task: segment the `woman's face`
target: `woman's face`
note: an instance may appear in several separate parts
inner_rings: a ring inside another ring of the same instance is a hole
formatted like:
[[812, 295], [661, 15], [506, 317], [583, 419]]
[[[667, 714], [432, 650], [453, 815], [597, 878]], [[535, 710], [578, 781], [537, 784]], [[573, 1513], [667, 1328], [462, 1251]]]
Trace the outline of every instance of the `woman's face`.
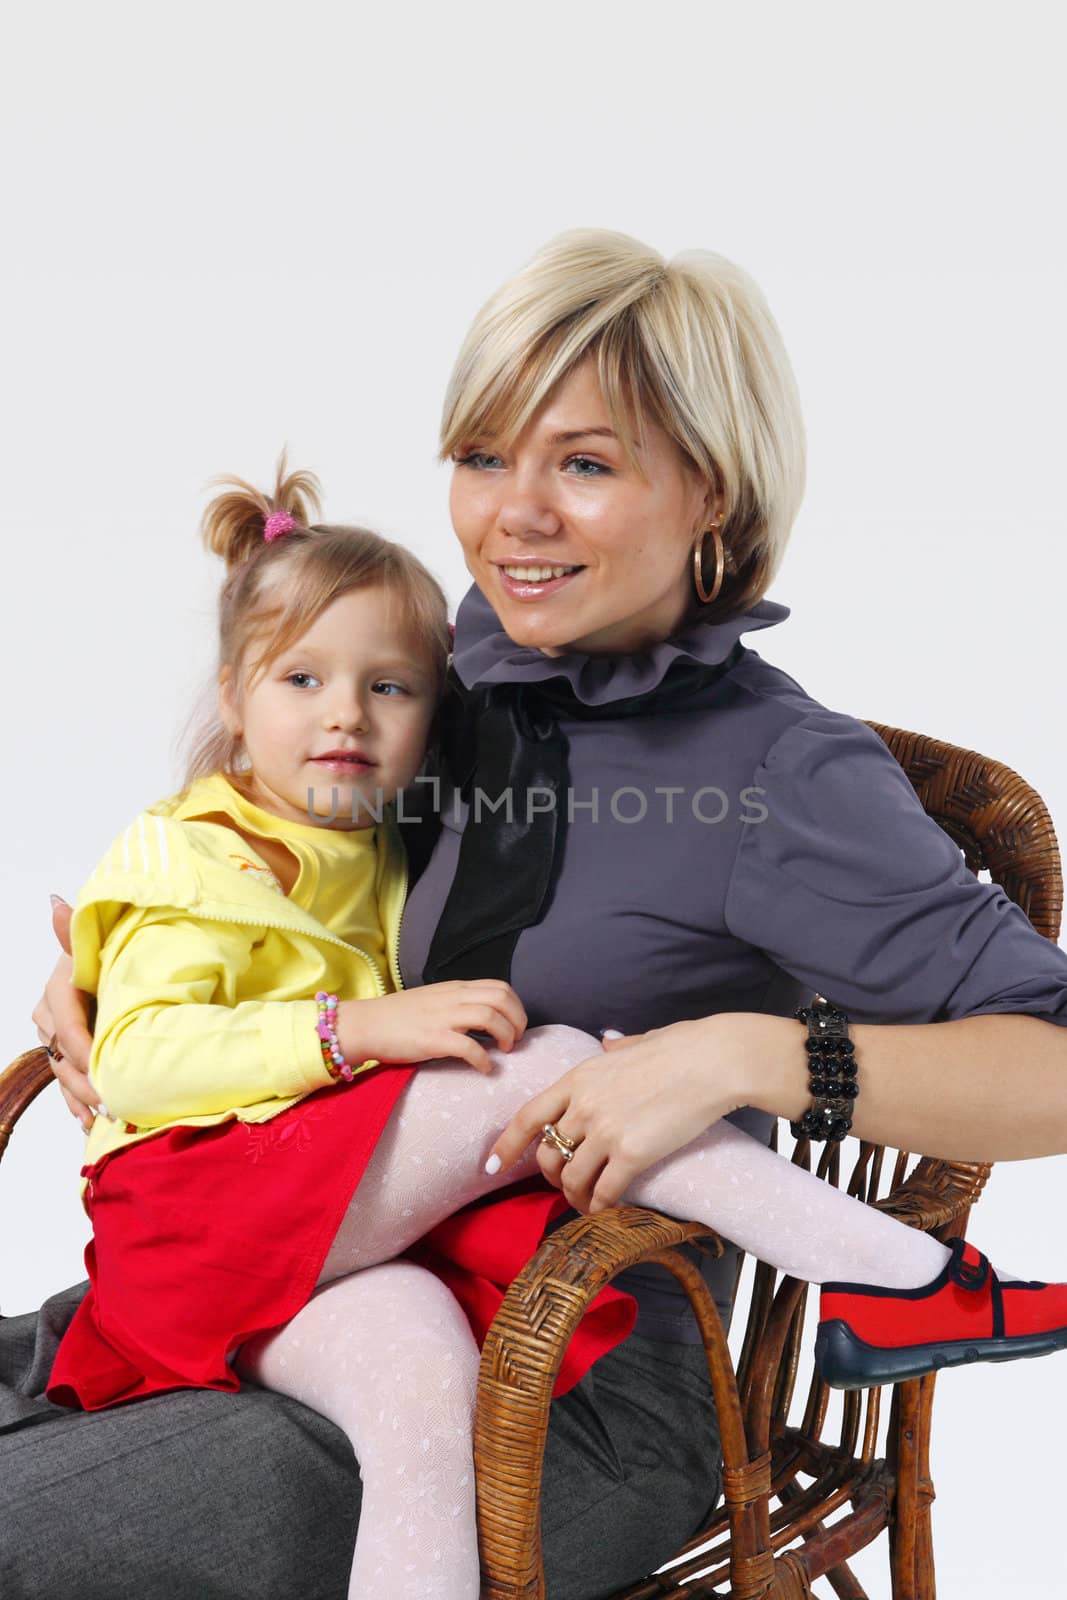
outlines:
[[692, 547], [697, 534], [719, 515], [721, 505], [663, 430], [649, 426], [641, 459], [645, 478], [626, 461], [601, 392], [593, 360], [587, 359], [556, 387], [507, 453], [490, 436], [468, 440], [456, 454], [450, 499], [453, 522], [471, 574], [514, 641], [554, 655], [570, 650], [598, 653], [632, 652], [668, 637], [680, 626], [692, 598]]

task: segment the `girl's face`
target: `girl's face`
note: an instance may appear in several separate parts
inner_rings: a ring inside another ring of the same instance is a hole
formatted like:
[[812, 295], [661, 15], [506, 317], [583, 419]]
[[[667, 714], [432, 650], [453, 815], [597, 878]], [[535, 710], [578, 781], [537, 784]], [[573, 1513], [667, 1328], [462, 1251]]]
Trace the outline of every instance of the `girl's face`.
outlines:
[[632, 652], [668, 637], [680, 626], [692, 600], [692, 548], [697, 535], [719, 516], [722, 506], [663, 430], [650, 425], [641, 459], [645, 478], [627, 463], [600, 389], [593, 360], [581, 362], [552, 392], [508, 452], [498, 449], [490, 436], [467, 441], [455, 457], [450, 509], [470, 573], [497, 613], [506, 633], [517, 642], [556, 656], [569, 649], [597, 653]]
[[342, 829], [370, 827], [375, 819], [360, 803], [360, 795], [376, 810], [416, 777], [424, 754], [436, 703], [435, 677], [394, 596], [382, 586], [350, 591], [330, 604], [299, 642], [276, 659], [250, 690], [244, 682], [236, 693], [226, 668], [220, 678], [219, 711], [228, 729], [242, 734], [251, 765], [247, 792], [254, 803], [283, 818]]

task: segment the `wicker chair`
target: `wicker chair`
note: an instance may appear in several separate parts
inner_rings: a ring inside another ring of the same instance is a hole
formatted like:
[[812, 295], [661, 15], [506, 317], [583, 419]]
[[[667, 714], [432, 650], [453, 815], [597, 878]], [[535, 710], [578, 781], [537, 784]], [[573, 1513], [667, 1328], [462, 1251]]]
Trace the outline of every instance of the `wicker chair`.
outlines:
[[[929, 1448], [934, 1376], [895, 1385], [888, 1411], [884, 1458], [877, 1455], [882, 1409], [881, 1389], [843, 1395], [838, 1435], [826, 1439], [830, 1394], [812, 1370], [800, 1417], [789, 1421], [798, 1381], [808, 1286], [757, 1263], [742, 1352], [735, 1373], [717, 1309], [697, 1270], [673, 1247], [692, 1239], [721, 1252], [721, 1243], [702, 1225], [675, 1221], [632, 1206], [576, 1219], [551, 1235], [512, 1286], [483, 1346], [475, 1436], [484, 1600], [543, 1600], [539, 1529], [540, 1480], [550, 1395], [564, 1349], [589, 1300], [621, 1270], [639, 1262], [659, 1262], [687, 1289], [703, 1335], [721, 1428], [724, 1500], [710, 1523], [675, 1556], [676, 1566], [618, 1592], [613, 1600], [652, 1600], [666, 1596], [732, 1596], [736, 1600], [802, 1600], [822, 1574], [841, 1600], [866, 1600], [846, 1561], [887, 1529], [893, 1600], [935, 1600]], [[1049, 940], [1057, 940], [1063, 899], [1056, 834], [1043, 801], [1018, 775], [1000, 763], [934, 739], [872, 723], [910, 778], [925, 809], [959, 845], [972, 872], [987, 870]], [[991, 1170], [988, 1164], [918, 1159], [862, 1142], [846, 1185], [849, 1192], [940, 1238], [962, 1235]], [[841, 1178], [839, 1149], [821, 1156], [819, 1175], [836, 1184]], [[800, 1141], [792, 1159], [810, 1168], [809, 1142]], [[883, 1173], [889, 1174], [888, 1197], [878, 1199]]]
[[[675, 1246], [693, 1239], [718, 1254], [722, 1245], [703, 1225], [676, 1221], [632, 1206], [592, 1218], [580, 1217], [551, 1235], [512, 1286], [484, 1344], [475, 1427], [484, 1600], [540, 1600], [544, 1593], [539, 1534], [541, 1468], [551, 1391], [564, 1349], [589, 1300], [618, 1272], [640, 1262], [659, 1262], [688, 1290], [703, 1336], [721, 1425], [724, 1502], [707, 1527], [676, 1555], [677, 1566], [620, 1591], [614, 1600], [649, 1600], [672, 1595], [734, 1596], [736, 1600], [800, 1600], [823, 1573], [841, 1600], [866, 1600], [846, 1560], [888, 1528], [893, 1600], [934, 1600], [929, 1443], [934, 1377], [895, 1385], [889, 1411], [885, 1458], [878, 1458], [881, 1390], [844, 1395], [838, 1438], [825, 1440], [829, 1393], [813, 1373], [800, 1421], [788, 1420], [799, 1374], [807, 1286], [757, 1264], [743, 1348], [735, 1373], [717, 1310], [700, 1276]], [[1062, 903], [1061, 862], [1051, 821], [1043, 801], [1017, 774], [995, 761], [933, 739], [871, 723], [906, 771], [926, 809], [961, 847], [971, 871], [987, 870], [1047, 938], [1057, 940]], [[961, 1233], [991, 1171], [988, 1165], [909, 1158], [862, 1142], [847, 1191], [941, 1237]], [[0, 1158], [20, 1115], [53, 1079], [44, 1050], [21, 1054], [0, 1076]], [[835, 1184], [841, 1180], [839, 1151], [821, 1159], [818, 1173]], [[807, 1141], [799, 1143], [792, 1159], [810, 1166]], [[891, 1164], [889, 1195], [877, 1198], [883, 1174]]]

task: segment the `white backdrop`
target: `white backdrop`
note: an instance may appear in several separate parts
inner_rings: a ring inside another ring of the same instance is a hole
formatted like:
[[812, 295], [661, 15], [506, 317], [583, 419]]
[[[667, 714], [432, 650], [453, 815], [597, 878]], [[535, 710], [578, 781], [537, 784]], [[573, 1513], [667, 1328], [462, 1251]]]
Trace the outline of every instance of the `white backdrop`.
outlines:
[[[232, 470], [267, 483], [280, 445], [323, 477], [331, 517], [365, 521], [411, 544], [459, 599], [466, 581], [447, 523], [447, 471], [435, 464], [435, 430], [446, 374], [469, 319], [493, 287], [551, 234], [580, 224], [624, 229], [664, 250], [707, 246], [741, 261], [762, 283], [793, 355], [810, 435], [809, 493], [772, 597], [793, 607], [792, 619], [755, 645], [829, 705], [992, 753], [1029, 778], [1067, 833], [1067, 785], [1060, 672], [1064, 576], [1064, 12], [1048, 3], [721, 3], [717, 0], [465, 6], [194, 2], [179, 8], [71, 1], [9, 9], [0, 41], [2, 413], [3, 650], [7, 923], [2, 1059], [37, 1042], [28, 1015], [54, 959], [48, 891], [72, 898], [106, 844], [140, 808], [177, 786], [173, 740], [211, 663], [213, 608], [221, 567], [200, 550], [195, 527], [210, 474]], [[939, 1591], [948, 1598], [1049, 1594], [1067, 1357], [953, 1374], [941, 1382], [933, 1437]], [[28, 1113], [0, 1170], [3, 1312], [14, 1315], [81, 1276], [86, 1225], [75, 1197], [82, 1135], [53, 1090]], [[1022, 1276], [1067, 1277], [1059, 1204], [1067, 1162], [999, 1166], [971, 1230], [993, 1259]], [[883, 1544], [857, 1564], [875, 1600], [888, 1595]], [[1048, 1467], [1008, 1490], [1006, 1467], [1036, 1450]], [[997, 1507], [1019, 1531], [985, 1538]]]

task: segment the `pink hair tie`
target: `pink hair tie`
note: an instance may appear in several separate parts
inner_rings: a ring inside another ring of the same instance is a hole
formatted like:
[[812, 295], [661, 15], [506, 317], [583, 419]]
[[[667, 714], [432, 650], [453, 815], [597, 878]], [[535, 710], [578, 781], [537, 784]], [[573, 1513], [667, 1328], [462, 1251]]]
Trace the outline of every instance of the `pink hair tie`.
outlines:
[[300, 524], [287, 512], [272, 512], [265, 520], [264, 531], [264, 542], [270, 542], [299, 528]]

